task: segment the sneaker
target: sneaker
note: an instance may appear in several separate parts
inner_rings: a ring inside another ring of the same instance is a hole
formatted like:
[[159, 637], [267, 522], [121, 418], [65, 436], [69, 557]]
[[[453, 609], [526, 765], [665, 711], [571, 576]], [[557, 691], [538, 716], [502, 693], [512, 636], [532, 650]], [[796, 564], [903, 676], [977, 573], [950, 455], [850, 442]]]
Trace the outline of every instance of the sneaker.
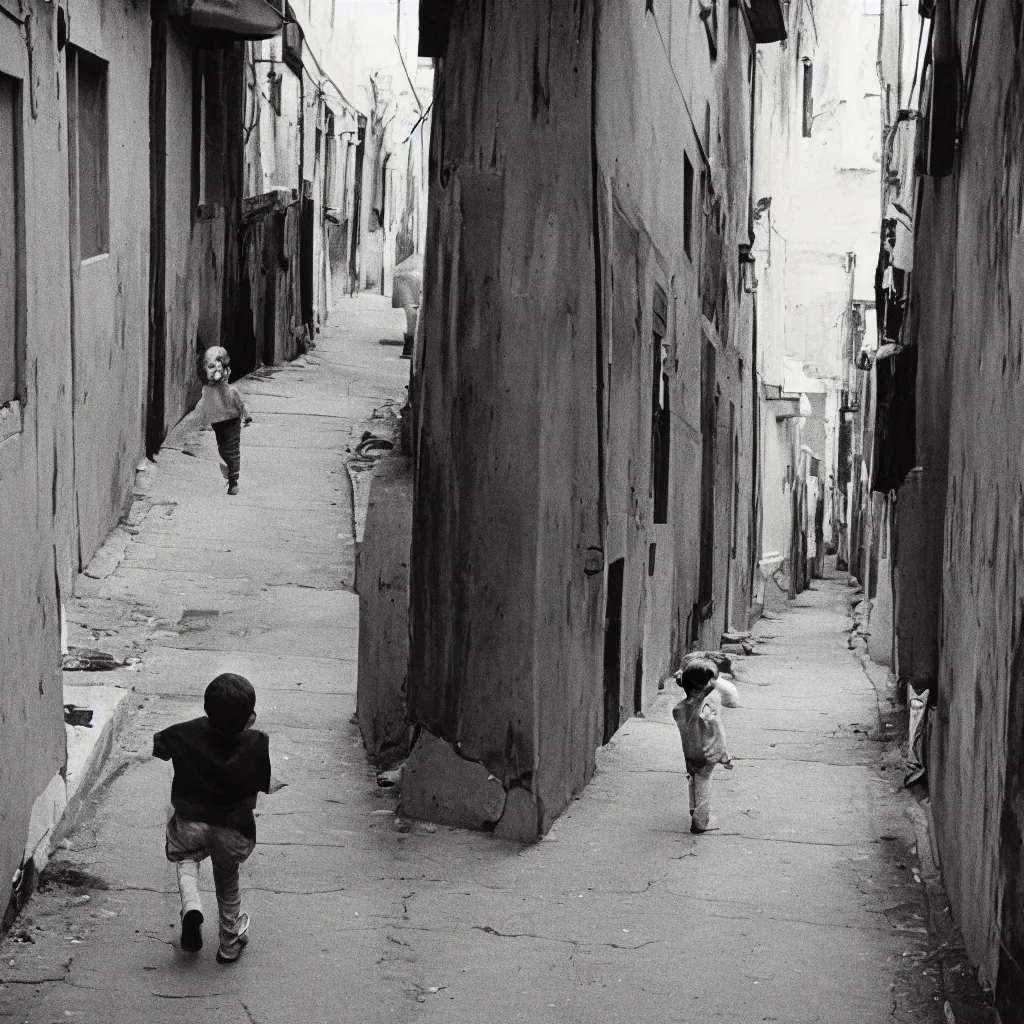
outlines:
[[187, 952], [197, 952], [202, 949], [203, 942], [201, 929], [204, 917], [201, 911], [197, 909], [193, 909], [186, 912], [182, 918], [180, 943], [183, 950]]
[[231, 483], [228, 488], [227, 494], [231, 495], [237, 495], [239, 490], [237, 483]]
[[237, 947], [232, 955], [224, 952], [224, 947], [223, 942], [217, 952], [216, 957], [216, 961], [221, 964], [226, 964], [235, 962], [240, 956], [249, 940], [248, 931], [250, 924], [250, 920], [247, 914], [244, 913], [240, 915], [240, 927], [234, 941], [233, 945]]

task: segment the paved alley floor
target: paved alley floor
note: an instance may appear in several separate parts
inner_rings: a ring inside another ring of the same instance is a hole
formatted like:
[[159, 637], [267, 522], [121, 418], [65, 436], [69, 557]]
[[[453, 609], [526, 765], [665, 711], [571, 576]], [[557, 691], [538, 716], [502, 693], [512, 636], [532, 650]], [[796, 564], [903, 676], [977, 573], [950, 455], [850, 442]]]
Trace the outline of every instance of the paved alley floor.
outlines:
[[[0, 947], [0, 1019], [20, 1022], [289, 1024], [413, 1022], [575, 1024], [616, 1021], [870, 1024], [941, 1021], [941, 999], [901, 774], [884, 764], [876, 693], [846, 642], [848, 590], [838, 582], [822, 582], [774, 620], [759, 623], [757, 653], [735, 665], [743, 708], [724, 712], [736, 769], [715, 776], [714, 801], [720, 832], [689, 835], [684, 767], [667, 693], [645, 719], [632, 720], [599, 755], [597, 776], [541, 843], [525, 848], [475, 834], [395, 818], [396, 793], [378, 788], [354, 727], [357, 603], [352, 587], [352, 505], [342, 457], [377, 407], [402, 397], [409, 366], [378, 338], [401, 337], [402, 315], [368, 299], [345, 306], [302, 363], [244, 383], [256, 421], [243, 435], [241, 495], [227, 498], [210, 433], [191, 454], [165, 451], [130, 519], [122, 556], [84, 585], [72, 617], [76, 633], [109, 651], [140, 656], [142, 665], [112, 674], [121, 685], [135, 685], [134, 704], [91, 816], [58, 851], [44, 884]], [[227, 668], [247, 674], [257, 686], [259, 725], [270, 732], [272, 755], [289, 788], [260, 802], [257, 850], [242, 869], [244, 903], [253, 920], [251, 943], [238, 964], [216, 965], [212, 879], [204, 865], [207, 944], [198, 956], [180, 952], [175, 877], [162, 852], [170, 782], [169, 766], [150, 757], [152, 731], [199, 714], [205, 683]]]

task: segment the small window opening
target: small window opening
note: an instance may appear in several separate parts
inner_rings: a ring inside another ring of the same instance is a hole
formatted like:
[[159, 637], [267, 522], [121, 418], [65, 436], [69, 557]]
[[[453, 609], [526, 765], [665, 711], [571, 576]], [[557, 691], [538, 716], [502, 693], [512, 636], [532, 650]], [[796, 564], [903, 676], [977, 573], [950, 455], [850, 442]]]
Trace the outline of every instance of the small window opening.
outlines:
[[805, 138], [811, 137], [813, 120], [813, 63], [806, 57], [803, 62], [803, 118], [802, 133]]

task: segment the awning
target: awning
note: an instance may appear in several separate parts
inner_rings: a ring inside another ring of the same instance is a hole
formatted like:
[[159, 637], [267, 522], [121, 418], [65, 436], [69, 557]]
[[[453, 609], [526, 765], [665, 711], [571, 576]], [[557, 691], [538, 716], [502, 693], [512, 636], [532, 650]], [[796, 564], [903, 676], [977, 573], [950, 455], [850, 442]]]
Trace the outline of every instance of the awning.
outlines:
[[786, 18], [780, 0], [743, 0], [743, 5], [756, 43], [763, 44], [781, 41], [787, 38]]
[[237, 39], [254, 40], [269, 39], [280, 34], [285, 21], [279, 5], [275, 6], [270, 0], [172, 0], [172, 12], [187, 20], [190, 26], [198, 29], [227, 34]]

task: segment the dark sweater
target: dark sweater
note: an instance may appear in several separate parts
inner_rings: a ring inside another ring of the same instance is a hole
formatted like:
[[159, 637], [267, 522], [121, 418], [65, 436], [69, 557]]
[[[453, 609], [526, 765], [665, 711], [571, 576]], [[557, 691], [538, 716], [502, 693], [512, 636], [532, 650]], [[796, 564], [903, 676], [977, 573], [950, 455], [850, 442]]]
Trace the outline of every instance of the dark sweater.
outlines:
[[268, 734], [251, 728], [236, 734], [226, 734], [213, 729], [207, 717], [203, 717], [171, 726], [155, 734], [153, 753], [155, 757], [172, 762], [174, 770], [171, 794], [172, 805], [181, 818], [234, 829], [254, 841], [256, 837], [254, 811], [258, 792], [269, 792], [271, 775]]

